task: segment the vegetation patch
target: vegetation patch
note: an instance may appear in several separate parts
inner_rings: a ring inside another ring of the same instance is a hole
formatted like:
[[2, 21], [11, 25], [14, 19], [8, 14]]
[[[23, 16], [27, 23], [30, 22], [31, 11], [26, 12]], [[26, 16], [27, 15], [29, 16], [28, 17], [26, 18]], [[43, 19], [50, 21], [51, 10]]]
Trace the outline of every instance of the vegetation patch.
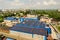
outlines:
[[0, 16], [0, 22], [3, 22], [3, 18], [4, 17]]
[[57, 28], [60, 32], [60, 26], [57, 26]]

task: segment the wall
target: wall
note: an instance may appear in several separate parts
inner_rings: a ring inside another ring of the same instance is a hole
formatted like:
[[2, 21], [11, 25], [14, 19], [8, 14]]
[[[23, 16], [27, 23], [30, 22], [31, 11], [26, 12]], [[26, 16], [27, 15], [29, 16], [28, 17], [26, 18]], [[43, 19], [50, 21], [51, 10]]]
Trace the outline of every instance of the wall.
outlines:
[[18, 32], [16, 31], [10, 30], [10, 34], [16, 35], [16, 36], [25, 38], [29, 39], [38, 40], [44, 40], [44, 36], [35, 34], [34, 33], [32, 38], [32, 34], [22, 32]]

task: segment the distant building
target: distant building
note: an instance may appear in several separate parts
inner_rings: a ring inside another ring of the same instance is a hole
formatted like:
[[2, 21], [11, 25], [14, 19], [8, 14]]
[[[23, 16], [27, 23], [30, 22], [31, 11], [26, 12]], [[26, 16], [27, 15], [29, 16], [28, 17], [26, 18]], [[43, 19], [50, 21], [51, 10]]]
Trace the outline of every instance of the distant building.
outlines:
[[60, 12], [60, 9], [58, 9], [58, 12]]
[[12, 17], [8, 17], [4, 19], [4, 23], [6, 23], [6, 25], [10, 27], [14, 25], [15, 24], [19, 23], [19, 20], [16, 18]]
[[6, 9], [2, 9], [3, 12], [8, 10], [6, 10]]
[[38, 19], [37, 15], [35, 15], [27, 14], [27, 16], [21, 17], [20, 20], [22, 22], [26, 20], [38, 20]]
[[19, 19], [21, 23], [22, 22], [26, 20], [34, 20], [38, 21], [38, 18], [23, 18], [23, 17]]
[[37, 15], [35, 15], [27, 14], [27, 18], [37, 18]]
[[40, 19], [40, 21], [48, 23], [51, 23], [52, 18], [44, 17], [42, 16]]

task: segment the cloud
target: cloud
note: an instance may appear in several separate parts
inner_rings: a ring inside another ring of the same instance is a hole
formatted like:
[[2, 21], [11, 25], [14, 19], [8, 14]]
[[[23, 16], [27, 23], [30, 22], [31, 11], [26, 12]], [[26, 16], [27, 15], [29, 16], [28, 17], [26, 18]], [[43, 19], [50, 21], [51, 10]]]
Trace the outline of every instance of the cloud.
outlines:
[[24, 5], [24, 3], [14, 2], [10, 4], [13, 6], [19, 6]]
[[43, 3], [44, 5], [48, 5], [48, 2], [44, 1]]
[[32, 0], [29, 0], [30, 3]]
[[41, 3], [39, 2], [35, 2], [37, 3], [33, 3], [32, 6], [33, 7], [40, 7]]
[[20, 6], [25, 4], [19, 1], [21, 0], [15, 0], [10, 4], [13, 6]]
[[0, 2], [4, 2], [4, 0], [0, 0]]
[[38, 2], [37, 3], [36, 5], [40, 5], [42, 3]]
[[[0, 0], [0, 9], [4, 8], [2, 9], [6, 8], [10, 9], [11, 7], [11, 9], [14, 8], [18, 9], [16, 8], [20, 9], [18, 8], [24, 8], [22, 9], [27, 8], [25, 9], [29, 8], [27, 9], [31, 8], [32, 9], [37, 8], [35, 9], [39, 8], [60, 8], [60, 0]], [[48, 7], [46, 7], [46, 6], [47, 6]]]
[[0, 0], [0, 2], [2, 1], [4, 0]]
[[58, 3], [56, 1], [52, 0], [48, 1], [43, 1], [43, 4], [48, 6], [51, 5], [56, 5]]

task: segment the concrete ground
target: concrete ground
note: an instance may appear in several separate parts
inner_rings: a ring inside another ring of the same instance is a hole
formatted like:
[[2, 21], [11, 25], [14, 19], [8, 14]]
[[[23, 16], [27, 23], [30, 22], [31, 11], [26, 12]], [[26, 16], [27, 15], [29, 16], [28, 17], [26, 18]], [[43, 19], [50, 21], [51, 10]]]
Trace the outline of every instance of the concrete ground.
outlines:
[[6, 33], [0, 32], [0, 34], [2, 34], [7, 37], [13, 38], [19, 40], [31, 40], [33, 39], [28, 39], [21, 37], [14, 35]]
[[15, 35], [13, 34], [0, 32], [0, 34], [2, 34], [7, 37], [13, 38], [19, 40], [44, 40], [43, 37], [35, 35], [34, 38], [29, 37], [31, 36], [25, 37], [27, 35], [22, 35], [18, 36], [20, 35]]
[[56, 34], [57, 34], [51, 25], [50, 24], [51, 32], [52, 32], [51, 35], [53, 39], [58, 39]]

